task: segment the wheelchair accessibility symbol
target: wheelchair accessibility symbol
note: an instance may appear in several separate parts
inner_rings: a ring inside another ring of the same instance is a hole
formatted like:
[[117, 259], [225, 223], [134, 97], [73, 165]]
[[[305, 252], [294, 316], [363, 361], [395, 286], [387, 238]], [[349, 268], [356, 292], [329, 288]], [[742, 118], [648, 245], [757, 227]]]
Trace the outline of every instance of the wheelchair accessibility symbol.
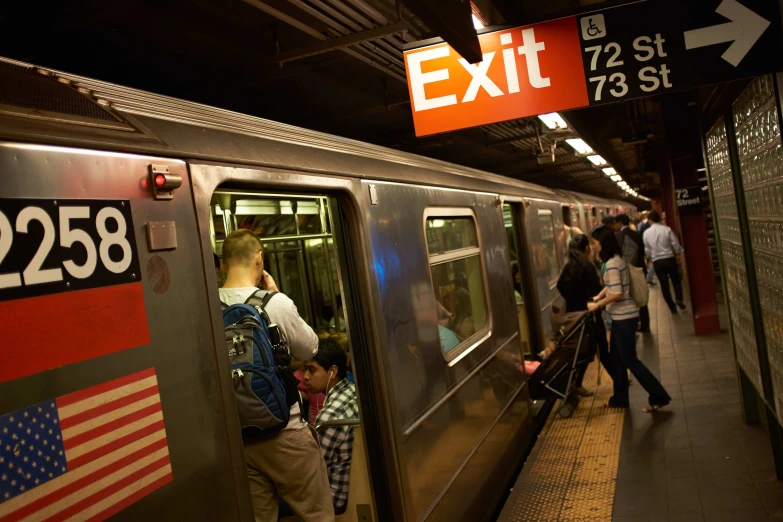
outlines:
[[604, 17], [602, 14], [594, 14], [586, 16], [580, 20], [582, 35], [583, 40], [590, 40], [606, 37], [606, 31]]

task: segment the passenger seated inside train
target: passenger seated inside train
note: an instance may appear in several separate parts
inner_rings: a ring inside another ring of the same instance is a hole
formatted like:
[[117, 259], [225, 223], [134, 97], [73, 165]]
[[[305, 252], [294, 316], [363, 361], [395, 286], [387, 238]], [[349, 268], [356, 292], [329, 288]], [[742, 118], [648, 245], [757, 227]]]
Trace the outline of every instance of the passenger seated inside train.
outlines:
[[335, 299], [336, 308], [336, 312], [333, 317], [329, 320], [329, 327], [330, 333], [344, 332], [346, 329], [344, 311], [342, 303], [342, 297], [338, 294]]
[[[316, 419], [316, 427], [328, 421], [351, 419], [358, 419], [359, 415], [355, 387], [347, 378], [347, 353], [334, 338], [320, 340], [318, 352], [314, 357], [306, 362], [303, 381], [311, 393], [325, 393], [326, 399], [323, 407]], [[354, 435], [354, 426], [336, 426], [323, 429], [319, 434], [321, 449], [327, 468], [335, 514], [342, 514], [347, 510], [350, 472]]]

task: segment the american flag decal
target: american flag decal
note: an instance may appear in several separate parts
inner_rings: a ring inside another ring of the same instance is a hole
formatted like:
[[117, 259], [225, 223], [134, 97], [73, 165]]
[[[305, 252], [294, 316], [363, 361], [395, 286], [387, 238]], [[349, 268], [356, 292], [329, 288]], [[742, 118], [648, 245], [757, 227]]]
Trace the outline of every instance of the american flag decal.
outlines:
[[104, 520], [173, 480], [155, 369], [147, 370], [95, 386], [0, 417], [0, 522], [24, 520]]

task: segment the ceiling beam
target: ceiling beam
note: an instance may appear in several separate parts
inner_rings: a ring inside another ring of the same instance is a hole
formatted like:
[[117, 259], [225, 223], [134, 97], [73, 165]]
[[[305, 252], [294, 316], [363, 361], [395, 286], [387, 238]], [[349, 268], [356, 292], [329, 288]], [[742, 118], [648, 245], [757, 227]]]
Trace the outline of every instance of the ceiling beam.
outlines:
[[442, 38], [467, 61], [471, 63], [481, 62], [483, 58], [476, 30], [473, 25], [471, 3], [463, 0], [403, 0], [404, 4], [436, 34]]
[[321, 54], [346, 47], [352, 45], [407, 31], [407, 22], [401, 21], [388, 25], [350, 34], [342, 37], [333, 38], [304, 47], [276, 53], [274, 57], [275, 62], [280, 64]]

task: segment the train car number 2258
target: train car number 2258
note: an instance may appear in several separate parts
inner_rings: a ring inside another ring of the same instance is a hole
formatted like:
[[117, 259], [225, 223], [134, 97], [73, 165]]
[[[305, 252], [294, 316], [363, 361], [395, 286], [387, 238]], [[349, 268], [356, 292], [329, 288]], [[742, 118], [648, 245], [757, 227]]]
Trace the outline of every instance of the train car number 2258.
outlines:
[[48, 294], [140, 281], [139, 265], [129, 201], [109, 200], [72, 200], [0, 199], [0, 301], [32, 297]]

